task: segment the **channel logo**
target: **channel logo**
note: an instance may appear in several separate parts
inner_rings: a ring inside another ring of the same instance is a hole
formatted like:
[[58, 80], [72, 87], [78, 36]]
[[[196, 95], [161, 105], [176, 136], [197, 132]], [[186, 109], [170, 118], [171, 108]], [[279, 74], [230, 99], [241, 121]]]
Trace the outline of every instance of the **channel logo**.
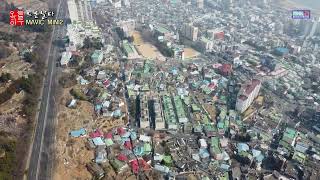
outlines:
[[9, 13], [10, 19], [9, 21], [10, 25], [15, 26], [23, 26], [42, 25], [63, 25], [64, 21], [63, 19], [53, 19], [55, 13], [51, 11], [42, 11], [26, 12], [22, 11], [24, 10], [20, 10], [16, 9], [18, 10], [11, 10]]
[[24, 11], [20, 10], [13, 10], [9, 12], [9, 17], [10, 15], [9, 21], [10, 25], [15, 26], [24, 26], [25, 23], [24, 18]]
[[309, 10], [293, 10], [292, 13], [292, 19], [310, 19], [311, 17], [311, 11]]

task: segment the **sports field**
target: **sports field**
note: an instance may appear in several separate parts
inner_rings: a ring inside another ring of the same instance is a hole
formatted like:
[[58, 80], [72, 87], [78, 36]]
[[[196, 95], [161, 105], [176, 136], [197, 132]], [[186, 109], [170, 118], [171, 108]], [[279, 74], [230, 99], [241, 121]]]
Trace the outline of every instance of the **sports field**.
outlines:
[[194, 58], [199, 55], [199, 52], [191, 48], [184, 48], [185, 55], [185, 59], [189, 59]]
[[134, 38], [134, 42], [133, 43], [135, 46], [139, 54], [146, 58], [151, 59], [164, 59], [164, 57], [158, 50], [155, 46], [148, 42], [145, 42], [142, 37], [140, 32], [136, 31], [133, 34]]

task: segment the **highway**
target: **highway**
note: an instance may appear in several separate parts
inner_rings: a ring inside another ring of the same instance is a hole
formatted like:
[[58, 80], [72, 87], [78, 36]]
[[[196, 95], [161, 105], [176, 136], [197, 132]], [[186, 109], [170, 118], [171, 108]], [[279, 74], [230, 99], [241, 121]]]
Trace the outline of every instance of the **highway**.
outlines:
[[[57, 83], [56, 78], [56, 62], [59, 56], [58, 48], [53, 44], [54, 40], [61, 38], [65, 34], [66, 26], [53, 26], [49, 47], [48, 55], [47, 60], [47, 71], [44, 83], [41, 100], [40, 110], [38, 115], [38, 119], [35, 128], [35, 132], [32, 146], [31, 155], [29, 161], [27, 180], [31, 180], [46, 179], [51, 179], [54, 156], [55, 126], [55, 101], [54, 96]], [[67, 9], [67, 5], [65, 0], [61, 0], [57, 6], [56, 17], [58, 19], [63, 19], [66, 17]]]

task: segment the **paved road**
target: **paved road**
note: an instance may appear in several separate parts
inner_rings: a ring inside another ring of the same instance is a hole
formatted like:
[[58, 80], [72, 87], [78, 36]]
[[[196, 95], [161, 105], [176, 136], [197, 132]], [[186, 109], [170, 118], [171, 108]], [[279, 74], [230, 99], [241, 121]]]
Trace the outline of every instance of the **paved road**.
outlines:
[[[39, 113], [38, 120], [36, 126], [36, 130], [34, 136], [34, 141], [32, 145], [32, 154], [31, 154], [28, 172], [28, 180], [51, 179], [51, 171], [53, 163], [54, 156], [53, 145], [54, 141], [55, 115], [55, 105], [54, 94], [56, 82], [56, 62], [59, 54], [55, 45], [51, 45], [53, 41], [57, 39], [62, 36], [65, 32], [65, 26], [54, 26], [52, 31], [51, 44], [49, 45], [48, 62], [48, 67], [43, 90], [42, 95], [42, 100]], [[61, 0], [57, 7], [57, 19], [62, 19], [66, 16], [67, 8], [66, 1]]]

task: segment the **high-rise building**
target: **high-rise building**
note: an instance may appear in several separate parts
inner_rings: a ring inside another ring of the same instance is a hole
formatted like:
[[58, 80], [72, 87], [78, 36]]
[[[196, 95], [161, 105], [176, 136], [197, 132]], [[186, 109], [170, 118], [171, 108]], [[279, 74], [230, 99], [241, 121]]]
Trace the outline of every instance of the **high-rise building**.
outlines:
[[128, 0], [122, 0], [122, 2], [123, 6], [128, 7], [130, 6], [130, 1]]
[[132, 36], [133, 32], [135, 28], [135, 24], [136, 24], [134, 20], [125, 20], [127, 21], [122, 21], [118, 23], [118, 25], [122, 30], [124, 34], [125, 37], [129, 37]]
[[205, 37], [203, 36], [202, 36], [199, 41], [200, 46], [201, 48], [204, 52], [209, 51], [211, 51], [213, 48], [213, 42]]
[[148, 103], [148, 98], [144, 93], [142, 96], [141, 94], [140, 101], [140, 114], [141, 112], [140, 121], [140, 128], [149, 128], [150, 126], [149, 116]]
[[156, 97], [153, 98], [154, 104], [155, 120], [154, 118], [155, 124], [155, 130], [158, 130], [165, 129], [165, 122], [163, 118], [162, 112], [161, 101], [160, 103], [160, 98], [156, 96]]
[[197, 6], [197, 8], [202, 8], [200, 9], [204, 8], [204, 0], [197, 0], [196, 4]]
[[90, 3], [86, 0], [68, 0], [68, 8], [71, 22], [77, 21], [88, 22], [93, 21], [92, 12], [92, 8]]
[[190, 40], [195, 41], [197, 40], [198, 34], [198, 28], [193, 26], [194, 25], [188, 24], [184, 24], [182, 28], [181, 27], [181, 32], [183, 36]]
[[239, 92], [236, 104], [236, 110], [242, 113], [248, 109], [248, 108], [257, 96], [258, 96], [260, 88], [261, 88], [261, 81], [256, 79], [253, 79], [251, 82], [243, 86]]
[[319, 19], [314, 19], [312, 22], [312, 26], [310, 30], [310, 33], [308, 35], [309, 37], [313, 37], [317, 32], [318, 34], [318, 32], [320, 28], [320, 26]]
[[116, 8], [121, 8], [122, 6], [122, 1], [120, 0], [109, 0], [110, 3]]
[[212, 30], [208, 30], [207, 33], [208, 37], [212, 39], [224, 40], [225, 34], [223, 30], [218, 29], [214, 29]]
[[173, 48], [174, 54], [174, 58], [177, 59], [184, 60], [185, 53], [183, 48], [181, 47], [177, 47], [179, 46]]
[[192, 41], [196, 41], [198, 36], [198, 28], [197, 27], [193, 27], [192, 25], [191, 30], [191, 39]]
[[233, 0], [222, 0], [221, 2], [223, 6], [224, 9], [229, 9], [233, 7], [234, 7], [234, 3]]
[[306, 21], [307, 20], [299, 21], [299, 23], [298, 28], [303, 36], [308, 37], [312, 37], [317, 34], [320, 33], [320, 19], [317, 18], [317, 19], [310, 20]]

